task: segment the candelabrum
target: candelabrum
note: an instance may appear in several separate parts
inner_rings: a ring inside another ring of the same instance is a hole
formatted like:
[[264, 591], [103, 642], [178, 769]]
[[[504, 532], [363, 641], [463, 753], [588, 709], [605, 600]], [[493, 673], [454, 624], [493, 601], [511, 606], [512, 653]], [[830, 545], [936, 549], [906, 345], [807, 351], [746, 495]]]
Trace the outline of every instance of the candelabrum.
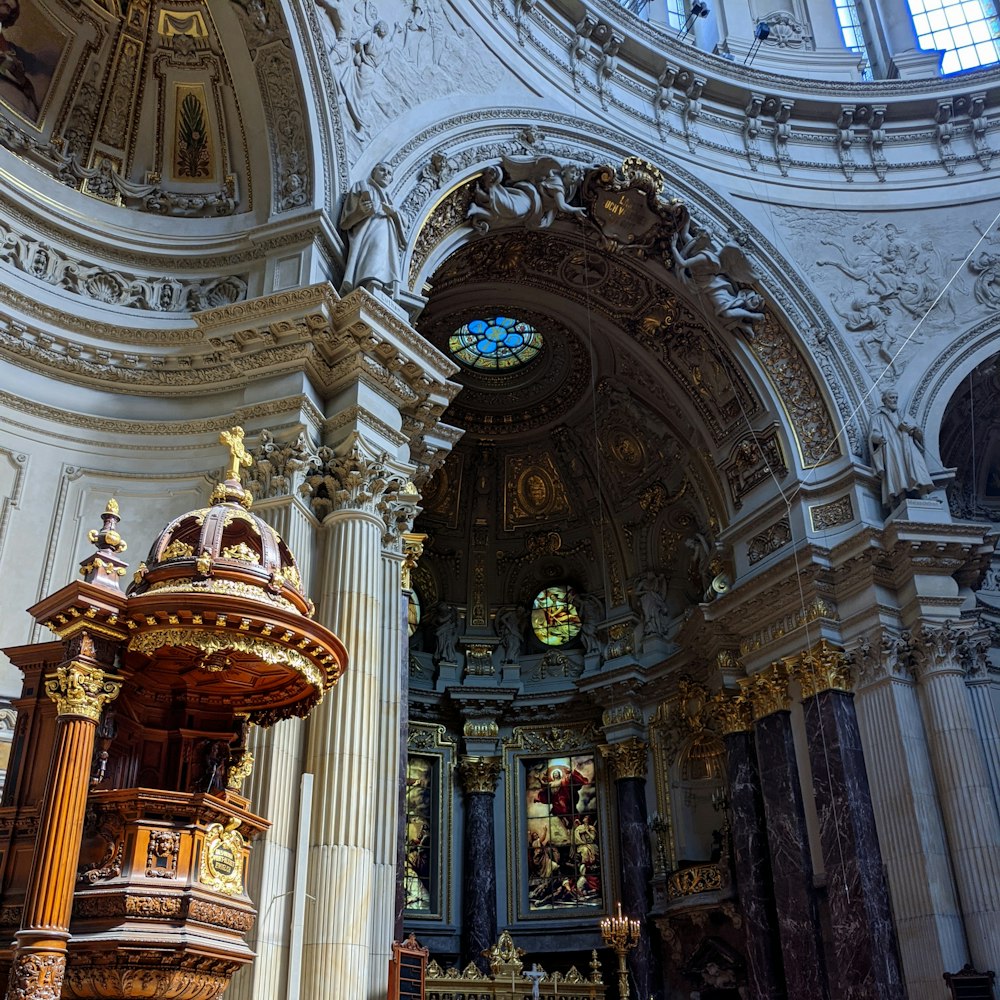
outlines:
[[605, 942], [613, 948], [618, 957], [619, 990], [620, 1000], [629, 1000], [628, 974], [626, 964], [626, 954], [639, 943], [640, 925], [638, 919], [622, 916], [621, 903], [617, 902], [617, 915], [603, 918], [600, 923], [602, 936]]

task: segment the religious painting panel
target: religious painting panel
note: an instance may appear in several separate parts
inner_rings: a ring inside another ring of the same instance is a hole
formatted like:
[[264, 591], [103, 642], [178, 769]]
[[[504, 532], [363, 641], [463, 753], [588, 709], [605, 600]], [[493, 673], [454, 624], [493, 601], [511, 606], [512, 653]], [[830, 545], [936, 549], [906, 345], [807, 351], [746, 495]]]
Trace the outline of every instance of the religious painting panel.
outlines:
[[524, 869], [527, 875], [527, 914], [550, 914], [554, 911], [584, 908], [601, 911], [604, 905], [603, 861], [599, 833], [599, 807], [593, 752], [523, 759], [525, 781], [523, 795], [525, 840], [523, 845]]
[[404, 854], [404, 877], [405, 907], [408, 916], [431, 916], [440, 912], [440, 863], [439, 859], [440, 823], [440, 757], [411, 754], [408, 758], [406, 786], [406, 820]]

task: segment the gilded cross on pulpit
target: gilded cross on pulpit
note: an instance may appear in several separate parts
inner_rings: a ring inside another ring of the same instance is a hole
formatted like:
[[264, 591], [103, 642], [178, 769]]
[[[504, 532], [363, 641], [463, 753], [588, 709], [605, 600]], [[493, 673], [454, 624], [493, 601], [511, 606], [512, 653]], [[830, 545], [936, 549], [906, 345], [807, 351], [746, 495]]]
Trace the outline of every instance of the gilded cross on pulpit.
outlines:
[[219, 440], [230, 449], [230, 458], [226, 474], [226, 479], [241, 483], [240, 469], [241, 465], [248, 467], [252, 464], [252, 456], [245, 448], [243, 443], [245, 435], [244, 428], [237, 426], [220, 433]]

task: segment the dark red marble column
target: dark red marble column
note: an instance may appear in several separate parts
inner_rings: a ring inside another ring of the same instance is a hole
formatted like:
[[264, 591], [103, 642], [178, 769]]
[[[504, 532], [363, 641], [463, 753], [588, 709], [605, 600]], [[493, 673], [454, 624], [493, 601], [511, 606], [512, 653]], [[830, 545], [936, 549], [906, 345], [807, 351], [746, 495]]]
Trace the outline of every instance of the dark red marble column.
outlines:
[[847, 689], [851, 680], [841, 651], [825, 645], [801, 657], [795, 670], [802, 686], [803, 704], [826, 877], [832, 930], [832, 953], [828, 964], [831, 989], [835, 997], [856, 998], [877, 997], [881, 1000], [905, 1000], [905, 992], [867, 775], [853, 696]]
[[635, 997], [645, 999], [662, 991], [662, 973], [655, 958], [646, 916], [651, 908], [651, 884], [653, 868], [649, 837], [645, 790], [647, 763], [647, 744], [634, 737], [621, 742], [600, 747], [601, 753], [608, 761], [615, 781], [619, 830], [619, 851], [621, 863], [620, 899], [623, 915], [639, 919], [640, 935], [638, 943], [628, 954], [627, 960], [631, 980], [635, 988]]
[[463, 756], [459, 758], [457, 769], [460, 782], [464, 790], [464, 846], [462, 948], [462, 966], [472, 961], [484, 974], [489, 972], [488, 962], [481, 953], [492, 947], [497, 941], [497, 907], [494, 822], [493, 808], [496, 785], [502, 767], [500, 757]]
[[715, 717], [727, 751], [727, 777], [733, 851], [733, 872], [741, 911], [746, 945], [747, 977], [750, 1000], [785, 1000], [783, 967], [777, 931], [778, 925], [760, 779], [755, 749], [750, 731], [752, 720], [748, 701], [742, 696], [718, 698], [715, 708]]
[[805, 816], [790, 719], [787, 675], [780, 663], [745, 681], [755, 717], [754, 733], [770, 857], [781, 952], [788, 1000], [818, 1000], [829, 997], [823, 958], [818, 910]]

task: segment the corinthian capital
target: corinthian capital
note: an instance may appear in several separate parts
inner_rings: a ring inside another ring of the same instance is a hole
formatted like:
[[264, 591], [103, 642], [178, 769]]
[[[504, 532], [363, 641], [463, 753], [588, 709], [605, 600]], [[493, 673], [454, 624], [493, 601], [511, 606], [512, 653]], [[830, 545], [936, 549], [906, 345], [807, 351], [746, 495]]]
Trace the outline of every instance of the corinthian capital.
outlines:
[[480, 793], [494, 794], [499, 776], [503, 769], [501, 758], [485, 756], [460, 756], [456, 766], [459, 780], [465, 792], [469, 794]]
[[943, 673], [966, 673], [966, 648], [968, 640], [967, 630], [956, 628], [951, 621], [946, 621], [941, 625], [937, 626], [924, 623], [913, 629], [911, 635], [911, 646], [914, 664], [918, 677], [922, 678]]
[[58, 715], [85, 718], [97, 723], [106, 704], [118, 697], [123, 678], [107, 673], [99, 667], [76, 661], [71, 661], [59, 666], [54, 674], [45, 679], [45, 693], [56, 703]]
[[648, 745], [635, 736], [617, 743], [600, 745], [599, 749], [602, 755], [608, 762], [615, 780], [630, 778], [636, 778], [645, 779], [647, 771], [647, 755]]
[[902, 680], [912, 682], [913, 675], [912, 652], [908, 633], [896, 633], [880, 627], [862, 638], [847, 656], [847, 661], [856, 672], [859, 689], [886, 680]]

